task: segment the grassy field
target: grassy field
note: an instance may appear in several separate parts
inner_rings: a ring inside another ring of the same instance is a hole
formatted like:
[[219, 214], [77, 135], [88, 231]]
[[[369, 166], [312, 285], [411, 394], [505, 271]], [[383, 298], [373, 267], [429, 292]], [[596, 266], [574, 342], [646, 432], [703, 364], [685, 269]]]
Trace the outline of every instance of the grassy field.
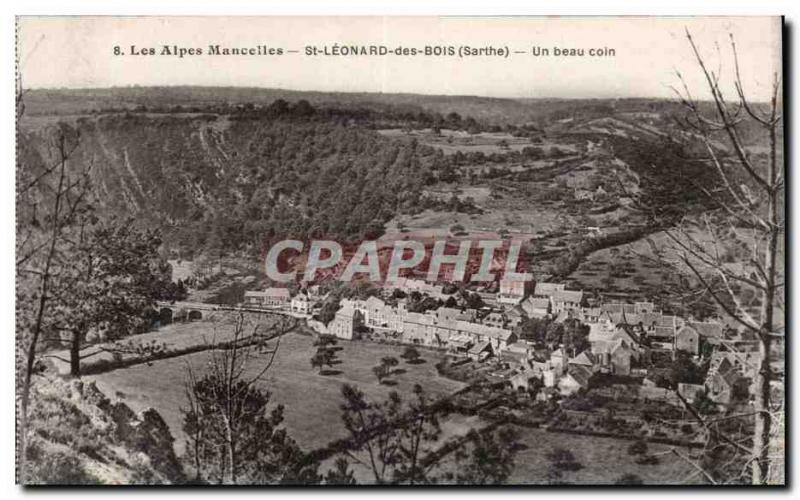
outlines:
[[[399, 356], [403, 350], [399, 347], [379, 344], [352, 342], [342, 342], [339, 357], [343, 362], [335, 367], [340, 373], [332, 375], [321, 375], [311, 368], [309, 361], [314, 350], [312, 337], [300, 334], [287, 334], [280, 342], [279, 354], [263, 382], [265, 389], [272, 391], [272, 403], [285, 405], [285, 423], [291, 434], [303, 448], [309, 449], [323, 446], [331, 441], [346, 436], [340, 418], [341, 386], [345, 383], [355, 384], [371, 398], [383, 400], [394, 389], [402, 395], [409, 395], [414, 384], [419, 382], [429, 394], [443, 395], [460, 389], [464, 384], [438, 376], [434, 366], [438, 357], [422, 350], [425, 363], [416, 365], [402, 364], [398, 367], [408, 371], [392, 377], [397, 384], [393, 386], [379, 385], [371, 369], [384, 356]], [[200, 372], [207, 364], [212, 354], [205, 352], [114, 371], [91, 377], [105, 393], [121, 397], [136, 411], [152, 406], [160, 412], [177, 438], [179, 451], [183, 448], [182, 418], [180, 410], [186, 400], [184, 385], [187, 363]], [[468, 422], [454, 421], [447, 433], [465, 432], [470, 427]], [[256, 373], [261, 363], [251, 363], [251, 371]]]
[[[663, 253], [662, 258], [674, 263], [684, 270], [684, 274], [691, 278], [692, 272], [678, 261], [679, 246], [664, 232], [657, 232], [634, 242], [600, 250], [589, 255], [576, 271], [569, 276], [569, 280], [577, 287], [602, 289], [608, 291], [627, 291], [644, 295], [656, 293], [674, 273], [673, 269], [661, 262], [653, 251], [653, 247]], [[708, 236], [698, 233], [692, 233], [692, 237], [701, 242], [708, 242]], [[611, 286], [607, 285], [610, 278]]]
[[[556, 447], [568, 449], [575, 455], [576, 459], [583, 467], [577, 471], [564, 473], [562, 480], [567, 483], [588, 485], [613, 483], [623, 474], [636, 474], [647, 484], [682, 484], [689, 478], [689, 482], [697, 482], [697, 478], [692, 478], [693, 468], [669, 451], [671, 447], [652, 443], [648, 444], [648, 453], [659, 457], [660, 463], [652, 465], [635, 464], [635, 457], [628, 455], [627, 449], [633, 441], [591, 436], [581, 436], [559, 433], [553, 433], [538, 429], [521, 429], [521, 443], [527, 447], [517, 455], [515, 470], [508, 481], [513, 484], [541, 484], [547, 482], [547, 473], [550, 463], [545, 455]], [[688, 455], [687, 450], [681, 449], [681, 454]]]
[[[173, 323], [150, 332], [128, 337], [120, 343], [141, 346], [152, 344], [162, 346], [167, 351], [179, 351], [197, 346], [210, 345], [231, 340], [236, 316], [229, 313], [203, 311], [204, 316], [202, 320], [190, 322]], [[95, 363], [108, 362], [113, 359], [112, 353], [102, 349], [108, 344], [96, 344], [87, 347], [81, 351], [82, 361], [82, 367], [86, 368]], [[245, 319], [245, 324], [251, 327], [257, 325], [260, 332], [266, 332], [277, 317], [269, 314], [247, 313]], [[45, 358], [52, 362], [56, 370], [62, 374], [69, 373], [69, 351], [65, 350], [49, 352]], [[126, 354], [122, 358], [136, 357], [136, 354]], [[250, 333], [249, 328], [246, 333]]]
[[[651, 292], [663, 284], [665, 277], [669, 275], [670, 270], [657, 262], [647, 241], [643, 239], [635, 242], [605, 249], [590, 254], [568, 278], [573, 287], [588, 289], [594, 288], [609, 291], [626, 291], [643, 294]], [[668, 243], [662, 232], [650, 236], [656, 245], [665, 248]]]
[[389, 222], [387, 226], [387, 232], [395, 231], [399, 224], [406, 228], [409, 233], [419, 234], [431, 237], [442, 237], [450, 234], [450, 228], [455, 225], [461, 225], [471, 236], [475, 233], [485, 233], [486, 237], [497, 238], [500, 230], [504, 229], [517, 238], [531, 239], [540, 231], [548, 231], [563, 230], [571, 228], [575, 225], [569, 216], [557, 210], [533, 205], [523, 209], [508, 207], [499, 207], [497, 203], [487, 204], [490, 208], [480, 215], [432, 210], [426, 210], [414, 216], [402, 216]]
[[555, 150], [570, 153], [576, 152], [576, 145], [570, 142], [546, 140], [534, 143], [527, 137], [517, 137], [505, 132], [483, 132], [474, 134], [459, 130], [441, 129], [440, 134], [436, 134], [430, 129], [424, 129], [407, 131], [400, 129], [382, 129], [377, 132], [384, 136], [395, 138], [413, 138], [424, 144], [440, 149], [445, 155], [460, 153], [473, 153], [480, 152], [486, 154], [520, 151], [526, 147], [533, 146], [540, 148], [547, 153], [551, 153]]

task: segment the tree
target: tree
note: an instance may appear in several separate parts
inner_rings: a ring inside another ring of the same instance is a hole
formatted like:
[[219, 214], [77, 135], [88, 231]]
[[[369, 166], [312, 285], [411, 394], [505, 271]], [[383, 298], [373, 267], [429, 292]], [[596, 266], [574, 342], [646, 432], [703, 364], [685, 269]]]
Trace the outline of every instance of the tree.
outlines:
[[[675, 140], [688, 148], [698, 143], [702, 154], [701, 161], [716, 173], [718, 188], [704, 187], [703, 191], [713, 208], [697, 221], [685, 220], [667, 233], [671, 241], [674, 269], [690, 274], [702, 290], [713, 298], [720, 311], [740, 328], [757, 338], [760, 361], [755, 368], [755, 420], [749, 452], [751, 459], [751, 483], [760, 485], [772, 480], [783, 483], [783, 477], [771, 477], [770, 440], [783, 430], [773, 428], [774, 422], [783, 422], [783, 401], [772, 401], [771, 382], [776, 379], [771, 366], [775, 358], [773, 346], [785, 338], [784, 279], [781, 264], [785, 250], [785, 173], [782, 151], [782, 78], [775, 72], [769, 103], [755, 104], [748, 98], [743, 84], [735, 40], [730, 38], [735, 94], [733, 99], [723, 93], [719, 73], [708, 66], [688, 30], [686, 36], [712, 101], [709, 107], [695, 99], [682, 75], [677, 73], [682, 88], [675, 91], [686, 112], [681, 123], [687, 133]], [[760, 155], [751, 148], [744, 138], [756, 132], [766, 139], [766, 154]], [[740, 266], [730, 266], [725, 249], [746, 248], [748, 257]], [[727, 444], [743, 451], [745, 447], [730, 440]], [[756, 301], [745, 301], [743, 297], [756, 297]]]
[[694, 400], [691, 404], [698, 414], [703, 415], [709, 415], [717, 412], [717, 406], [715, 402], [709, 397], [708, 392], [708, 389], [703, 390], [698, 392]]
[[[514, 458], [519, 448], [516, 431], [508, 427], [495, 431], [470, 431], [467, 435], [456, 436], [438, 445], [441, 432], [439, 420], [450, 412], [447, 402], [430, 400], [418, 383], [409, 401], [404, 403], [396, 392], [391, 392], [387, 400], [380, 402], [369, 402], [361, 391], [350, 385], [343, 386], [342, 418], [349, 435], [341, 453], [372, 473], [376, 484], [431, 484], [443, 481], [465, 484], [500, 484], [506, 480], [513, 469]], [[458, 472], [442, 471], [441, 465], [451, 456], [455, 457]], [[347, 463], [342, 463], [331, 474], [337, 478], [344, 477]]]
[[335, 362], [335, 352], [329, 349], [319, 348], [315, 353], [310, 362], [313, 369], [314, 368], [319, 368], [320, 375], [324, 366], [332, 367]]
[[546, 339], [546, 335], [549, 323], [546, 318], [525, 318], [520, 325], [521, 335], [522, 339], [530, 340], [535, 342], [544, 343]]
[[473, 429], [466, 435], [472, 447], [469, 453], [460, 448], [456, 453], [458, 472], [451, 478], [458, 484], [493, 485], [503, 484], [513, 471], [514, 459], [519, 449], [518, 434], [513, 428], [507, 427], [495, 432], [479, 432]]
[[407, 346], [401, 356], [403, 358], [410, 364], [414, 364], [419, 363], [421, 356], [419, 352], [415, 347], [411, 346]]
[[[279, 348], [280, 336], [295, 328], [297, 321], [281, 318], [269, 333], [260, 334], [256, 325], [247, 335], [244, 314], [238, 314], [231, 341], [225, 349], [211, 349], [212, 356], [203, 376], [199, 376], [188, 363], [186, 389], [188, 407], [183, 409], [183, 429], [188, 437], [187, 454], [193, 464], [196, 480], [225, 484], [313, 483], [321, 480], [316, 472], [317, 464], [307, 461], [304, 454], [281, 426], [283, 419], [283, 405], [268, 408], [272, 393], [261, 388], [264, 376], [271, 367]], [[273, 346], [267, 342], [277, 338]]]
[[669, 372], [668, 376], [669, 380], [670, 388], [677, 388], [679, 383], [702, 384], [705, 379], [706, 371], [703, 367], [694, 362], [690, 354], [680, 350], [675, 353], [674, 358], [669, 366]]
[[335, 337], [328, 335], [320, 335], [314, 343], [317, 349], [310, 361], [312, 368], [318, 367], [321, 375], [323, 366], [328, 366], [329, 368], [338, 363], [337, 354], [338, 347], [336, 347], [337, 341]]
[[380, 364], [373, 367], [373, 372], [378, 379], [378, 383], [383, 383], [384, 380], [392, 374], [393, 368], [397, 366], [399, 362], [396, 358], [389, 356], [382, 358]]
[[388, 376], [392, 374], [395, 367], [399, 365], [399, 361], [395, 358], [391, 356], [386, 356], [381, 359], [381, 366], [385, 366], [386, 374]]
[[574, 356], [583, 351], [590, 348], [590, 344], [588, 340], [589, 332], [589, 326], [582, 324], [578, 319], [569, 319], [564, 322], [562, 340], [564, 345]]
[[462, 291], [462, 296], [466, 302], [468, 308], [473, 309], [480, 309], [486, 305], [480, 295], [475, 292], [471, 293], [467, 291]]
[[[442, 293], [446, 295], [450, 295], [455, 294], [459, 290], [457, 284], [452, 282], [447, 282], [443, 284], [442, 289]], [[448, 304], [448, 307], [456, 307], [454, 306], [449, 306]], [[454, 297], [449, 297], [452, 298]]]
[[[58, 295], [50, 319], [50, 327], [54, 333], [67, 333], [69, 337], [70, 369], [71, 376], [80, 376], [81, 350], [88, 340], [113, 340], [144, 331], [150, 325], [156, 300], [170, 299], [169, 294], [172, 290], [168, 266], [159, 255], [160, 237], [152, 230], [139, 231], [130, 221], [117, 221], [113, 219], [107, 222], [90, 219], [82, 223], [81, 229], [68, 252], [71, 257], [72, 265], [61, 270], [52, 285]], [[55, 341], [60, 339], [51, 337]]]
[[563, 323], [552, 322], [547, 325], [545, 336], [545, 341], [552, 346], [555, 346], [562, 343], [565, 328]]
[[389, 374], [386, 365], [380, 364], [373, 367], [372, 370], [378, 380], [378, 384], [382, 384], [384, 379], [388, 377]]
[[325, 484], [332, 485], [353, 485], [357, 484], [353, 474], [349, 467], [349, 463], [347, 459], [343, 457], [338, 457], [334, 464], [334, 468], [328, 471], [325, 477]]
[[424, 295], [416, 291], [414, 291], [409, 294], [407, 302], [407, 307], [409, 312], [417, 312], [421, 313], [430, 310], [439, 308], [442, 303], [439, 299], [436, 299], [427, 295]]
[[339, 299], [337, 297], [333, 299], [326, 299], [323, 304], [318, 315], [318, 320], [326, 325], [330, 323], [335, 317], [336, 313], [340, 307]]
[[[27, 151], [25, 141], [20, 142], [17, 165], [15, 270], [16, 274], [16, 305], [17, 391], [20, 396], [18, 437], [20, 462], [19, 477], [25, 479], [27, 420], [32, 378], [36, 370], [40, 345], [51, 330], [49, 320], [57, 294], [54, 285], [55, 278], [63, 268], [71, 265], [71, 260], [64, 251], [80, 218], [84, 217], [91, 208], [87, 200], [90, 186], [87, 167], [71, 165], [69, 161], [79, 144], [79, 134], [69, 134], [59, 127], [50, 146], [54, 158], [44, 159]], [[24, 109], [22, 82], [18, 78], [16, 107], [18, 119], [22, 116]]]
[[351, 449], [346, 452], [351, 459], [370, 470], [376, 484], [427, 484], [435, 481], [434, 471], [444, 457], [436, 453], [435, 445], [441, 432], [438, 419], [444, 411], [431, 403], [421, 386], [415, 384], [412, 401], [404, 404], [397, 392], [391, 392], [387, 401], [376, 403], [367, 401], [363, 392], [347, 384], [342, 387], [343, 402], [341, 406], [344, 425], [350, 435]]

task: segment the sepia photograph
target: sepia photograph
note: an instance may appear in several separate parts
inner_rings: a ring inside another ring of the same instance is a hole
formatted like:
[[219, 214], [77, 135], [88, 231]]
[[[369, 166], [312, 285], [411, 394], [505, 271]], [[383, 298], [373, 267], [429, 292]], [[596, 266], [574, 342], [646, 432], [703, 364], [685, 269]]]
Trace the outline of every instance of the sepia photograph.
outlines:
[[15, 17], [15, 316], [16, 483], [25, 486], [506, 486], [553, 487], [786, 486], [786, 181], [784, 131], [784, 20], [780, 17], [29, 16]]

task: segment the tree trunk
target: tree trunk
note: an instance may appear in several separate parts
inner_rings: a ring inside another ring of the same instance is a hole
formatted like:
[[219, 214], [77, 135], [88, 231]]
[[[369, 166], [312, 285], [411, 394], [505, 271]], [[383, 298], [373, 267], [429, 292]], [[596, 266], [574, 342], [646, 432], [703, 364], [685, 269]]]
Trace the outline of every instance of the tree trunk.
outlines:
[[235, 451], [233, 443], [233, 434], [230, 426], [227, 426], [226, 433], [227, 433], [226, 444], [228, 449], [229, 461], [229, 471], [228, 471], [231, 484], [236, 484], [237, 479], [236, 474], [236, 462]]
[[73, 331], [72, 338], [70, 348], [70, 375], [74, 377], [80, 377], [80, 357], [81, 335], [79, 331]]
[[[765, 257], [765, 268], [767, 272], [767, 288], [762, 295], [762, 322], [759, 346], [760, 363], [755, 378], [755, 394], [754, 403], [756, 415], [753, 443], [752, 484], [766, 484], [769, 477], [770, 458], [769, 453], [772, 426], [771, 403], [771, 385], [772, 377], [770, 359], [771, 343], [775, 328], [774, 318], [777, 293], [776, 280], [780, 232], [774, 228], [769, 236], [769, 245]], [[773, 227], [778, 226], [778, 199], [775, 193], [769, 193], [770, 223]], [[776, 172], [773, 159], [773, 168], [771, 177], [772, 185], [776, 185]], [[775, 145], [773, 136], [772, 153], [775, 154]]]
[[236, 462], [234, 440], [234, 432], [231, 425], [230, 417], [224, 413], [227, 410], [223, 409], [223, 417], [225, 428], [225, 444], [224, 442], [225, 451], [228, 456], [227, 471], [229, 482], [228, 484], [236, 484]]
[[755, 380], [755, 428], [753, 440], [753, 449], [752, 484], [765, 484], [769, 476], [769, 443], [772, 425], [770, 412], [770, 382], [771, 378], [770, 355], [770, 337], [766, 334], [759, 344], [759, 353], [761, 357], [760, 365]]

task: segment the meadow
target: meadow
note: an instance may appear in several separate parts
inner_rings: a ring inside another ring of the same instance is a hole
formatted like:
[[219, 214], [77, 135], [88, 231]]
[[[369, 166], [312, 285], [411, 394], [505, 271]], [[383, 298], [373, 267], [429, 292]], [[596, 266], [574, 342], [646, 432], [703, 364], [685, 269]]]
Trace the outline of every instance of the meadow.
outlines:
[[[699, 482], [691, 466], [671, 452], [671, 446], [648, 443], [648, 454], [657, 456], [660, 463], [649, 465], [635, 463], [636, 457], [628, 454], [627, 449], [633, 441], [593, 436], [584, 436], [550, 432], [540, 429], [521, 429], [521, 443], [526, 447], [517, 454], [514, 471], [509, 479], [509, 484], [541, 484], [547, 482], [547, 473], [550, 463], [546, 455], [555, 448], [563, 448], [571, 451], [582, 468], [576, 471], [565, 472], [561, 480], [572, 484], [589, 485], [614, 483], [622, 474], [634, 474], [641, 478], [645, 484], [694, 484]], [[688, 455], [687, 449], [678, 449], [682, 455]]]
[[[434, 366], [438, 359], [438, 354], [422, 350], [423, 363], [412, 365], [403, 362], [397, 367], [406, 372], [394, 374], [391, 378], [395, 385], [380, 385], [371, 370], [383, 356], [400, 356], [402, 347], [373, 343], [340, 341], [341, 350], [338, 354], [341, 363], [333, 367], [332, 374], [321, 374], [310, 366], [310, 359], [315, 349], [312, 336], [299, 333], [290, 333], [281, 338], [275, 362], [261, 382], [264, 389], [272, 393], [271, 405], [281, 404], [285, 406], [284, 423], [292, 436], [305, 450], [320, 447], [347, 435], [340, 417], [341, 386], [346, 383], [357, 385], [371, 400], [384, 400], [393, 389], [405, 397], [410, 395], [414, 385], [418, 383], [432, 396], [446, 395], [462, 388], [462, 383], [438, 376]], [[160, 412], [176, 438], [178, 451], [183, 449], [185, 438], [183, 434], [181, 409], [186, 403], [185, 383], [189, 366], [198, 373], [202, 373], [213, 353], [203, 352], [112, 371], [86, 378], [96, 381], [99, 388], [112, 397], [120, 397], [137, 412], [151, 406]], [[453, 422], [447, 434], [466, 432], [470, 427], [468, 420], [460, 419]], [[266, 358], [253, 358], [246, 373], [257, 374]], [[195, 328], [210, 328], [207, 323], [196, 323]]]

